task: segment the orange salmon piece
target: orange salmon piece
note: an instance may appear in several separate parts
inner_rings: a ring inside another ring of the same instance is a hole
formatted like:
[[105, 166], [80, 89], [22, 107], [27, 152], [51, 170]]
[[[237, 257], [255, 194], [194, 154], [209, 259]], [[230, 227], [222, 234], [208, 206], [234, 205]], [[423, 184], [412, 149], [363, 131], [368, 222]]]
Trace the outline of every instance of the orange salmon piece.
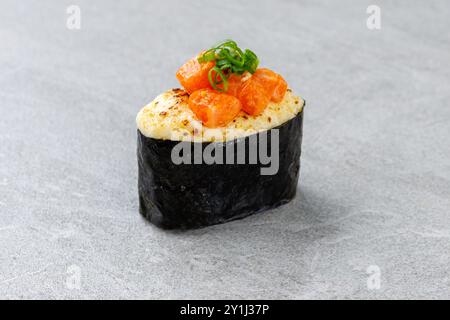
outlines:
[[256, 78], [263, 86], [267, 91], [272, 101], [278, 103], [282, 101], [287, 90], [287, 82], [278, 74], [266, 68], [261, 68], [256, 70], [256, 72], [251, 76]]
[[241, 87], [243, 83], [242, 81], [242, 77], [241, 75], [231, 74], [228, 79], [228, 88], [226, 93], [235, 97], [238, 97], [238, 94]]
[[201, 89], [194, 92], [190, 95], [188, 103], [189, 107], [205, 126], [212, 128], [225, 126], [235, 118], [239, 113], [242, 107], [241, 103], [237, 98], [227, 94], [218, 92], [211, 89]]
[[208, 78], [208, 74], [209, 70], [215, 66], [215, 62], [212, 61], [203, 63], [198, 63], [198, 56], [191, 59], [178, 69], [176, 76], [180, 83], [189, 94], [190, 94], [197, 90], [211, 87]]
[[251, 115], [257, 115], [261, 114], [266, 107], [270, 101], [270, 97], [263, 85], [257, 80], [253, 76], [245, 81], [242, 85], [239, 90], [238, 97], [242, 104], [242, 109], [247, 113]]

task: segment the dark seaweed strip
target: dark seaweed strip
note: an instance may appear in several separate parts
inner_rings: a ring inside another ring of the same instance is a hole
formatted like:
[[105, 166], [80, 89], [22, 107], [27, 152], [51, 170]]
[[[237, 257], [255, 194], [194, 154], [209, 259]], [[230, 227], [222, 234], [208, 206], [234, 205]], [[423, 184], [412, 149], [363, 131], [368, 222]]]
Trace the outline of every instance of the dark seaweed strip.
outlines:
[[[303, 111], [294, 118], [278, 127], [279, 131], [279, 169], [277, 174], [271, 176], [260, 175], [260, 168], [265, 166], [261, 164], [195, 164], [185, 164], [175, 165], [171, 160], [171, 150], [179, 141], [154, 139], [146, 137], [138, 131], [138, 182], [140, 213], [151, 222], [163, 228], [175, 228], [184, 229], [201, 227], [221, 223], [240, 218], [285, 204], [295, 197], [299, 175], [302, 133]], [[241, 139], [221, 143], [225, 147], [235, 146], [243, 141], [248, 144], [249, 136]], [[201, 143], [204, 148], [210, 143]], [[194, 143], [184, 142], [192, 146]], [[272, 136], [270, 129], [268, 137]]]

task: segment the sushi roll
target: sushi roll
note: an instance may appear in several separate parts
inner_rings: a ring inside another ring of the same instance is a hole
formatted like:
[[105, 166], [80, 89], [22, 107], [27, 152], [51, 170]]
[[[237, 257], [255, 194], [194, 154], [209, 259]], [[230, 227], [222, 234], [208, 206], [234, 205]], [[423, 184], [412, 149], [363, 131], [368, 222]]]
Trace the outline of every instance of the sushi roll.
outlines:
[[303, 118], [304, 100], [294, 94], [282, 77], [269, 69], [258, 68], [259, 60], [252, 51], [240, 49], [234, 41], [229, 40], [201, 53], [184, 64], [178, 71], [176, 75], [183, 88], [171, 89], [161, 94], [140, 110], [137, 116], [137, 136], [139, 211], [148, 220], [159, 227], [185, 229], [202, 227], [237, 219], [283, 205], [295, 197], [299, 175]]

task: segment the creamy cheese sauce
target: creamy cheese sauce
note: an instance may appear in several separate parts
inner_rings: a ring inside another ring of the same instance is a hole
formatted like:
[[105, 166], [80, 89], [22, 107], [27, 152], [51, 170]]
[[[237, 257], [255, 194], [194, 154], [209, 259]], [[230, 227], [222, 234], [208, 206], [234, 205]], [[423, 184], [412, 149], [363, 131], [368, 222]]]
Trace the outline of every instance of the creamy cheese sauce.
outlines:
[[172, 89], [163, 93], [158, 96], [151, 102], [140, 110], [136, 118], [137, 126], [140, 131], [144, 136], [157, 139], [180, 141], [210, 142], [213, 141], [226, 141], [250, 135], [276, 127], [286, 122], [295, 117], [298, 113], [302, 111], [304, 104], [304, 100], [292, 94], [292, 92], [289, 88], [284, 98], [280, 103], [276, 103], [270, 102], [261, 115], [257, 116], [251, 116], [242, 111], [236, 118], [225, 127], [215, 128], [210, 128], [203, 126], [201, 121], [197, 119], [195, 115], [188, 106], [189, 95], [183, 89]]

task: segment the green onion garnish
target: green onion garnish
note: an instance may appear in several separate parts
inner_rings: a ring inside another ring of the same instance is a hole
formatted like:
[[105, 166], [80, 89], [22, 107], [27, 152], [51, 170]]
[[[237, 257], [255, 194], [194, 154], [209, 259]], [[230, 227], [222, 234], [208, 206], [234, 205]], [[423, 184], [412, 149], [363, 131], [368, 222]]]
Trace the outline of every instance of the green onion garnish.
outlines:
[[[208, 78], [211, 85], [215, 90], [219, 91], [226, 92], [228, 88], [228, 78], [232, 73], [240, 75], [247, 71], [253, 74], [257, 69], [259, 62], [258, 58], [255, 53], [248, 49], [242, 51], [233, 40], [225, 40], [224, 42], [220, 43], [203, 53], [197, 60], [201, 63], [215, 61], [216, 63], [215, 67], [210, 70], [208, 74]], [[217, 86], [223, 83], [223, 86], [219, 87]]]
[[[208, 75], [209, 82], [210, 82], [214, 90], [226, 92], [228, 88], [228, 82], [221, 69], [220, 69], [216, 66], [209, 70]], [[223, 88], [218, 87], [217, 85], [223, 83]], [[213, 71], [215, 72], [214, 76], [212, 75]], [[220, 78], [220, 80], [218, 80], [218, 75]]]

